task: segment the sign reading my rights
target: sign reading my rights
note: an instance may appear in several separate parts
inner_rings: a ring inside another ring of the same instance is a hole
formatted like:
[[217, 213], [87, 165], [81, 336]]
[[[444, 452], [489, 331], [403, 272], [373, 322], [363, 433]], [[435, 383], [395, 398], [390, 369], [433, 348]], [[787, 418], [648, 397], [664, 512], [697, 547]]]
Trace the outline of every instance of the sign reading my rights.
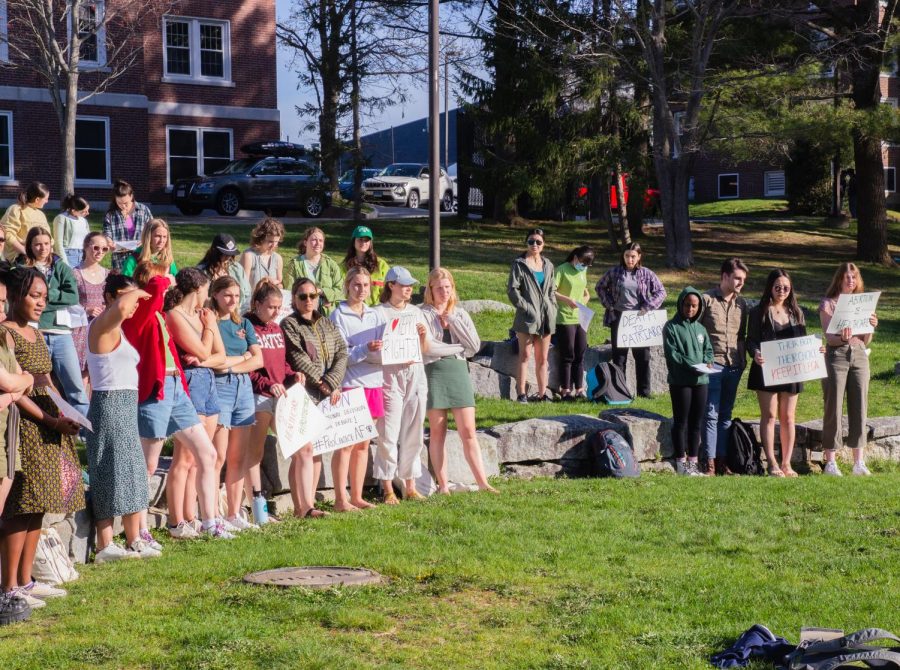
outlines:
[[422, 356], [419, 337], [416, 327], [417, 321], [416, 314], [412, 313], [393, 318], [385, 324], [382, 339], [382, 365], [406, 364], [414, 362], [422, 362]]

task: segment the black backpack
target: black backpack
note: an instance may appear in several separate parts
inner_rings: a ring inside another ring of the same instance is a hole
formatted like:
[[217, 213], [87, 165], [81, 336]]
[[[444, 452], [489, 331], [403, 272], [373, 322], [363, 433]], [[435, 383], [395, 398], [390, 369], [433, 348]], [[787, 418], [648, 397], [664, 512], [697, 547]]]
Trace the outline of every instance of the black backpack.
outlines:
[[601, 402], [611, 405], [626, 405], [633, 401], [633, 396], [628, 388], [624, 371], [612, 362], [599, 362], [593, 369], [589, 370], [586, 376], [587, 380], [587, 396], [595, 402]]
[[824, 641], [813, 640], [801, 643], [786, 659], [785, 669], [790, 670], [835, 670], [839, 668], [880, 668], [886, 670], [900, 670], [900, 646], [887, 647], [865, 644], [882, 640], [890, 640], [900, 645], [900, 638], [884, 630], [870, 627], [836, 639]]
[[733, 474], [760, 475], [765, 474], [761, 458], [761, 446], [751, 427], [737, 418], [733, 418], [729, 433], [729, 443], [727, 451], [726, 465]]
[[606, 429], [593, 434], [591, 438], [591, 450], [593, 454], [597, 472], [600, 477], [627, 478], [635, 478], [640, 476], [640, 470], [636, 462], [630, 445], [622, 435], [611, 429]]

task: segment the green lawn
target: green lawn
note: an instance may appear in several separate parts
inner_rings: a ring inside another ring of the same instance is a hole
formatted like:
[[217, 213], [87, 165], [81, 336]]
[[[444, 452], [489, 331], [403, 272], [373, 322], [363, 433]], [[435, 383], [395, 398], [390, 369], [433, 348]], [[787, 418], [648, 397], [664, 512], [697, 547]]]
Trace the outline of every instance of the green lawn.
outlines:
[[691, 203], [690, 208], [690, 216], [695, 217], [708, 217], [743, 216], [774, 217], [783, 218], [788, 216], [787, 201], [782, 199], [741, 199], [737, 200], [725, 200], [703, 203]]

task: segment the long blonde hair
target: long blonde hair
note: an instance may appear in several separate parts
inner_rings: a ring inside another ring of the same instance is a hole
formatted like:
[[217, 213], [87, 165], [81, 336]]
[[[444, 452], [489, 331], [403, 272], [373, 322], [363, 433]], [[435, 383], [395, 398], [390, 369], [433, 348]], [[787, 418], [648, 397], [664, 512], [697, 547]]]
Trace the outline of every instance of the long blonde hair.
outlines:
[[439, 266], [430, 272], [427, 279], [424, 300], [425, 304], [434, 306], [434, 298], [431, 287], [432, 282], [446, 279], [450, 281], [452, 292], [448, 301], [446, 311], [448, 313], [452, 312], [458, 300], [455, 281], [450, 271]]
[[864, 282], [859, 268], [853, 262], [843, 262], [838, 267], [826, 292], [826, 298], [833, 299], [840, 295], [844, 276], [848, 271], [855, 275], [857, 281], [853, 293], [859, 293], [864, 292]]
[[[174, 260], [171, 231], [166, 221], [160, 218], [154, 218], [147, 224], [142, 233], [141, 246], [141, 251], [137, 258], [138, 264], [145, 263], [150, 263], [161, 266], [165, 270], [160, 274], [166, 274]], [[167, 233], [167, 242], [165, 247], [160, 252], [153, 253], [151, 241], [153, 233], [160, 228], [164, 228]]]
[[344, 296], [349, 299], [349, 285], [354, 278], [360, 275], [367, 277], [370, 281], [370, 291], [371, 289], [371, 274], [364, 266], [354, 266], [348, 270], [344, 278], [343, 287]]

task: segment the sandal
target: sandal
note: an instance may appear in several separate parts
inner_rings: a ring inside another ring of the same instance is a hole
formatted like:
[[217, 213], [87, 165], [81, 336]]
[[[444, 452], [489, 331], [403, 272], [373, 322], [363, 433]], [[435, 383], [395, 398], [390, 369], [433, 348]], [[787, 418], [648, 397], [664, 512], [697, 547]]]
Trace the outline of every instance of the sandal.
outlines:
[[779, 468], [775, 467], [768, 470], [768, 474], [770, 477], [783, 478], [787, 475]]
[[384, 494], [382, 500], [384, 504], [391, 505], [396, 505], [400, 502], [395, 493], [392, 490], [391, 492]]
[[427, 496], [424, 496], [418, 492], [415, 488], [411, 488], [406, 491], [405, 496], [406, 500], [425, 500]]

